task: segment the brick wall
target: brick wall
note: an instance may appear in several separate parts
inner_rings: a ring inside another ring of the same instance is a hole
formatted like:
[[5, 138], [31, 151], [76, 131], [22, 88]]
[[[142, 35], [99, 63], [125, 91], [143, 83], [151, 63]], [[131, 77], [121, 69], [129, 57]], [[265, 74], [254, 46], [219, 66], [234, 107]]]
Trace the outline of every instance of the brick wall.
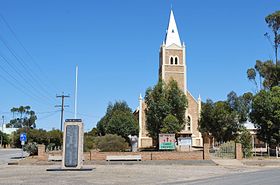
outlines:
[[38, 160], [47, 160], [47, 155], [45, 151], [45, 145], [43, 144], [38, 144], [37, 148], [38, 146]]
[[91, 160], [106, 160], [106, 156], [115, 155], [141, 155], [143, 161], [144, 160], [203, 160], [203, 151], [199, 151], [183, 152], [139, 152], [102, 152], [92, 151], [86, 156]]
[[203, 152], [203, 159], [206, 160], [210, 160], [211, 159], [209, 150], [210, 148], [210, 144], [208, 143], [204, 143]]
[[[144, 160], [203, 160], [203, 151], [199, 151], [181, 152], [174, 152], [176, 151], [168, 152], [100, 152], [92, 150], [93, 151], [88, 152], [84, 152], [83, 156], [85, 161], [86, 160], [95, 160], [99, 161], [102, 160], [106, 160], [106, 156], [115, 155], [141, 155], [143, 161]], [[41, 158], [41, 160], [47, 160], [47, 155], [57, 156], [61, 156], [63, 152], [59, 151], [61, 152], [49, 152], [46, 156], [46, 153], [42, 154], [40, 154]]]
[[236, 143], [235, 152], [236, 150], [235, 158], [238, 160], [242, 160], [243, 156], [242, 148], [242, 144], [240, 143]]

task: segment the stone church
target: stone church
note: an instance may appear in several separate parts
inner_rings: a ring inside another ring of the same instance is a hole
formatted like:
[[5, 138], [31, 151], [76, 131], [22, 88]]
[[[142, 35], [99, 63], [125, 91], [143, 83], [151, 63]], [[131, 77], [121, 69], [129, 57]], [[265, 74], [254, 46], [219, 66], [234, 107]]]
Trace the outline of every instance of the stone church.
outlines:
[[[166, 34], [165, 39], [163, 43], [160, 47], [159, 56], [159, 78], [161, 77], [167, 84], [170, 79], [176, 80], [180, 89], [185, 92], [188, 100], [188, 107], [186, 111], [186, 123], [185, 128], [180, 132], [176, 136], [190, 138], [192, 146], [202, 146], [203, 142], [201, 133], [198, 130], [198, 122], [200, 114], [201, 108], [201, 101], [200, 97], [196, 100], [187, 89], [187, 74], [186, 55], [185, 44], [181, 42], [179, 34], [173, 12], [171, 9], [168, 27]], [[146, 123], [145, 110], [146, 106], [144, 100], [140, 94], [139, 101], [139, 106], [137, 110], [139, 118], [139, 134], [138, 147], [143, 148], [152, 147], [152, 139], [148, 136], [148, 132], [146, 129]]]

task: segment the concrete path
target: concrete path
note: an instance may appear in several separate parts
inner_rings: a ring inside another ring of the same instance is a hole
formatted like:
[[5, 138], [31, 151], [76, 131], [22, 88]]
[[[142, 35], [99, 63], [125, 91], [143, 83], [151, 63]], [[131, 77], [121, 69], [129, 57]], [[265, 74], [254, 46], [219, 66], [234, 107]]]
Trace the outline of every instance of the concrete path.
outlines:
[[245, 165], [239, 160], [233, 159], [212, 159], [212, 161], [218, 165], [223, 166], [241, 166]]

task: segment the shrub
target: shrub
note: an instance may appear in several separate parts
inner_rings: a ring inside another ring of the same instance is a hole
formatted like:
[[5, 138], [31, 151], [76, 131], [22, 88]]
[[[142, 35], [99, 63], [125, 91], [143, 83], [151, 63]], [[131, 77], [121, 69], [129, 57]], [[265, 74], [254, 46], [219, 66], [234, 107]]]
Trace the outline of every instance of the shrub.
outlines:
[[120, 136], [116, 135], [108, 134], [107, 135], [96, 138], [96, 145], [99, 150], [103, 152], [120, 151], [124, 151], [128, 148], [128, 144], [125, 139]]
[[87, 152], [91, 150], [92, 149], [96, 148], [96, 143], [95, 145], [96, 140], [95, 142], [96, 139], [94, 138], [97, 138], [90, 135], [85, 134], [84, 137], [84, 151]]
[[62, 132], [59, 130], [50, 130], [52, 131], [48, 131], [47, 134], [49, 140], [49, 144], [52, 144], [54, 148], [55, 147], [59, 147], [62, 146], [63, 142], [63, 132]]
[[20, 135], [22, 132], [26, 133], [27, 137], [27, 143], [32, 143], [34, 142], [40, 144], [45, 144], [47, 146], [49, 143], [48, 134], [47, 136], [47, 131], [46, 131], [42, 129], [35, 129], [25, 128], [21, 128], [14, 132], [13, 137], [13, 145], [18, 148], [21, 148]]
[[13, 135], [12, 140], [13, 140], [12, 144], [16, 147], [21, 149], [20, 134], [21, 133], [25, 132], [27, 136], [27, 143], [32, 143], [34, 142], [39, 144], [43, 144], [47, 147], [50, 143], [52, 147], [58, 147], [62, 146], [62, 132], [58, 130], [52, 130], [47, 132], [46, 130], [40, 129], [21, 128], [14, 132]]
[[245, 128], [242, 128], [240, 133], [237, 138], [236, 141], [237, 142], [241, 143], [242, 145], [243, 156], [246, 158], [247, 157], [251, 157], [252, 155], [252, 136], [249, 131]]
[[29, 153], [30, 156], [34, 155], [38, 155], [38, 150], [37, 143], [35, 142], [31, 142], [33, 143], [29, 143], [25, 145], [24, 144], [23, 150]]

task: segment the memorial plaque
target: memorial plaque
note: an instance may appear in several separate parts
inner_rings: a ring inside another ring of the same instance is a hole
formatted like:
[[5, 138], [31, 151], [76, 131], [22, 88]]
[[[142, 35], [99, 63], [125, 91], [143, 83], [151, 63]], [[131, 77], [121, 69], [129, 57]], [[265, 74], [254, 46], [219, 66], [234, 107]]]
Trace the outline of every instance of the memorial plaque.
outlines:
[[62, 169], [67, 169], [71, 170], [78, 169], [82, 169], [83, 163], [83, 134], [84, 136], [83, 128], [83, 124], [81, 120], [79, 119], [67, 119], [65, 123], [64, 123], [63, 144], [62, 166]]
[[68, 167], [77, 167], [78, 163], [78, 159], [79, 141], [79, 126], [75, 125], [67, 125], [66, 128], [66, 137], [65, 154], [65, 166]]

